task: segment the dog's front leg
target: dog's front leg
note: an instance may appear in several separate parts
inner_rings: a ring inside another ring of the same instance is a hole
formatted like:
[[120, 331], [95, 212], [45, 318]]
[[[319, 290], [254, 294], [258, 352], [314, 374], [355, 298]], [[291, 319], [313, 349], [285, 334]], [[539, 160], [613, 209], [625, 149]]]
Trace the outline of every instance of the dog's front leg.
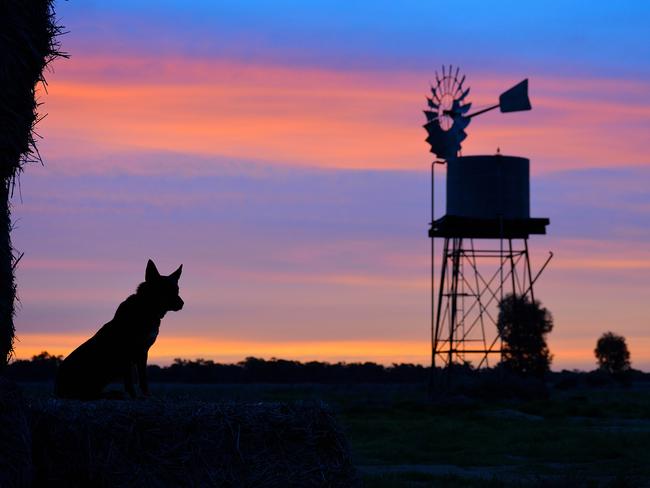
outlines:
[[124, 386], [126, 391], [130, 396], [132, 398], [136, 398], [136, 393], [134, 385], [134, 369], [133, 371], [134, 365], [130, 363], [126, 367], [124, 373]]
[[144, 352], [140, 357], [137, 363], [139, 385], [142, 392], [144, 396], [149, 396], [149, 392], [147, 376], [146, 372], [148, 356], [148, 352]]

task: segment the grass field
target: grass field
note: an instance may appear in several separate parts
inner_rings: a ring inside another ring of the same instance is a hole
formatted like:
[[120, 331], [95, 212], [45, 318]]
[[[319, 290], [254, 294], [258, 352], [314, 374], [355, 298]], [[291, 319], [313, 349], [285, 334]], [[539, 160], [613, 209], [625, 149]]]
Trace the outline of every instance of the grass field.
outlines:
[[[355, 464], [360, 469], [367, 487], [486, 486], [650, 486], [650, 390], [646, 387], [612, 388], [605, 390], [552, 391], [549, 399], [532, 401], [495, 401], [480, 403], [465, 399], [443, 404], [427, 403], [424, 386], [414, 385], [208, 385], [158, 384], [151, 387], [155, 399], [167, 400], [184, 399], [214, 401], [295, 401], [324, 400], [334, 409], [350, 440]], [[24, 383], [23, 388], [27, 397], [49, 395], [50, 385]]]

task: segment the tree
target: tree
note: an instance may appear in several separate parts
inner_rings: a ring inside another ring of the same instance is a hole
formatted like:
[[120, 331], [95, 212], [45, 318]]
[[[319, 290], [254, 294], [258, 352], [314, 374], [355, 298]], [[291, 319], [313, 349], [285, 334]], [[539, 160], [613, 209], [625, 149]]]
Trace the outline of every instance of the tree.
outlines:
[[606, 332], [598, 339], [596, 347], [594, 351], [600, 369], [612, 373], [620, 373], [630, 369], [630, 354], [624, 337], [610, 332]]
[[11, 225], [10, 210], [10, 201], [17, 178], [26, 163], [41, 160], [36, 147], [34, 129], [39, 119], [36, 91], [39, 81], [45, 85], [43, 71], [54, 58], [63, 55], [58, 49], [57, 35], [61, 33], [61, 27], [56, 24], [52, 0], [0, 0], [0, 369], [5, 368], [13, 351], [14, 329], [13, 319], [16, 288], [14, 272], [18, 259], [14, 254], [10, 236]]
[[504, 344], [502, 360], [503, 365], [509, 369], [526, 375], [541, 376], [549, 370], [552, 357], [546, 343], [546, 336], [553, 328], [553, 320], [550, 312], [537, 301], [532, 302], [526, 295], [522, 296], [511, 294], [505, 296], [499, 304], [498, 329]]
[[32, 356], [31, 360], [18, 360], [12, 361], [6, 371], [6, 376], [17, 381], [49, 381], [54, 379], [58, 367], [63, 360], [63, 356], [56, 356], [44, 351], [37, 355]]

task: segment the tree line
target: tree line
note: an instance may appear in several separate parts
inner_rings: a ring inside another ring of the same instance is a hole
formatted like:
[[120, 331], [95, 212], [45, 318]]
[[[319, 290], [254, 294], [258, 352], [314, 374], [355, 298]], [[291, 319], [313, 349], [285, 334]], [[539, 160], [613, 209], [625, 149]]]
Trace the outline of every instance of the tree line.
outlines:
[[[304, 362], [272, 358], [267, 360], [248, 356], [245, 360], [236, 363], [226, 364], [204, 359], [189, 360], [177, 358], [168, 366], [148, 365], [148, 374], [151, 381], [157, 382], [207, 384], [230, 383], [320, 383], [324, 384], [367, 383], [426, 383], [430, 374], [430, 367], [407, 363], [394, 364], [386, 366], [372, 362], [354, 363], [337, 362], [333, 363], [314, 361]], [[13, 360], [5, 371], [6, 375], [16, 381], [34, 381], [47, 382], [53, 380], [63, 357], [43, 352], [27, 360]], [[635, 378], [642, 379], [650, 376], [630, 369], [615, 370], [611, 366], [611, 362], [604, 361], [596, 371], [588, 373], [568, 372], [555, 373], [547, 372], [547, 376], [558, 381], [577, 381], [576, 376], [596, 374], [595, 381], [602, 381], [602, 373], [611, 376], [626, 372], [633, 373]], [[503, 363], [491, 371], [498, 374], [499, 370], [512, 371], [510, 367]], [[616, 348], [615, 358], [621, 356]], [[490, 371], [485, 371], [481, 374], [489, 375]], [[470, 372], [471, 368], [462, 367]]]
[[[226, 364], [204, 359], [189, 360], [177, 358], [169, 366], [148, 365], [147, 371], [150, 381], [159, 382], [197, 383], [302, 383], [306, 382], [323, 383], [424, 383], [428, 377], [430, 368], [414, 364], [396, 364], [385, 366], [372, 362], [354, 363], [332, 363], [316, 361], [303, 362], [272, 358], [267, 360], [248, 356], [245, 360], [231, 364]], [[6, 375], [17, 381], [48, 381], [53, 379], [63, 356], [55, 356], [43, 351], [29, 360], [16, 360], [9, 364]]]

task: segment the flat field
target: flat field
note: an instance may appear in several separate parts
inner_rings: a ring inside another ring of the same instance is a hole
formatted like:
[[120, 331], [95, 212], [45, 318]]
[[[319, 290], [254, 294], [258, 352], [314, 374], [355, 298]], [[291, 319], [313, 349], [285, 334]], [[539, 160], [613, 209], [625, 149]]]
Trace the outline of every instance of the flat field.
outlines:
[[[427, 402], [425, 385], [377, 384], [323, 385], [317, 384], [280, 385], [272, 384], [210, 385], [156, 384], [152, 386], [153, 399], [147, 401], [201, 400], [206, 401], [326, 401], [336, 413], [349, 438], [355, 463], [368, 487], [487, 486], [586, 486], [650, 486], [650, 387], [637, 385], [617, 388], [595, 389], [551, 390], [549, 398], [544, 400], [474, 401], [466, 398], [434, 403]], [[26, 397], [50, 395], [51, 385], [39, 383], [22, 383]]]

